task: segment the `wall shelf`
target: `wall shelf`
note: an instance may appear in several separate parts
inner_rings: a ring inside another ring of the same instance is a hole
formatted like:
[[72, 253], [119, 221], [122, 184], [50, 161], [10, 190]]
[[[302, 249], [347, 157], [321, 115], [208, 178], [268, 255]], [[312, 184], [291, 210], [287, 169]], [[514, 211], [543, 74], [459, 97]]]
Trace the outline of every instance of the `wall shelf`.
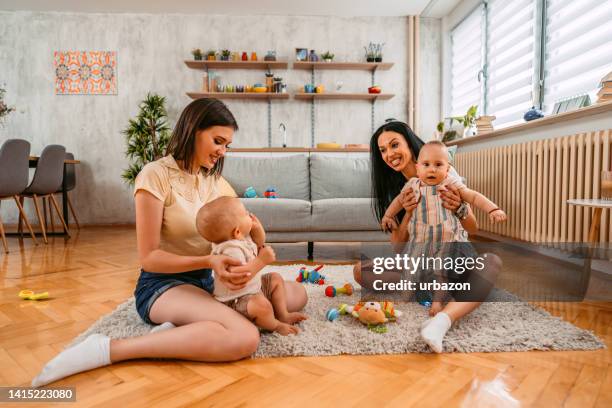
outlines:
[[352, 93], [296, 93], [294, 96], [295, 99], [300, 100], [311, 100], [315, 99], [328, 100], [365, 100], [369, 101], [380, 100], [387, 100], [392, 98], [396, 95], [392, 94], [388, 94]]
[[268, 101], [273, 99], [276, 100], [283, 100], [289, 99], [289, 93], [275, 93], [237, 92], [187, 92], [188, 96], [193, 99], [206, 98], [229, 99], [238, 99], [261, 100]]
[[390, 62], [371, 63], [365, 62], [319, 62], [297, 61], [293, 63], [293, 69], [313, 70], [311, 69], [322, 70], [365, 70], [369, 71], [382, 70], [388, 70], [395, 64]]
[[284, 69], [288, 68], [288, 61], [218, 61], [198, 60], [200, 61], [192, 60], [184, 60], [185, 64], [190, 68], [195, 69], [202, 69], [206, 70], [211, 69], [257, 69], [261, 70]]

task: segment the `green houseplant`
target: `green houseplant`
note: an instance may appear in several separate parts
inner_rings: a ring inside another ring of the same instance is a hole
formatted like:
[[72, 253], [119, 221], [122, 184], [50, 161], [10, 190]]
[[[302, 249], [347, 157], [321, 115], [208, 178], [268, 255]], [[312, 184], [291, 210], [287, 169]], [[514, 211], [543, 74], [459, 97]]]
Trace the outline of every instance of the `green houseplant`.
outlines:
[[133, 185], [137, 175], [147, 163], [157, 160], [163, 156], [170, 137], [170, 129], [167, 122], [167, 112], [165, 106], [165, 97], [154, 94], [147, 94], [146, 98], [139, 105], [140, 110], [136, 118], [130, 119], [127, 127], [122, 133], [125, 135], [127, 147], [125, 154], [130, 160], [130, 166], [123, 172], [122, 177], [128, 184]]
[[203, 57], [202, 50], [198, 48], [196, 48], [191, 51], [191, 52], [194, 57], [194, 60], [202, 60]]
[[321, 55], [321, 58], [326, 62], [332, 62], [335, 55], [331, 53], [328, 51], [327, 51]]
[[[464, 116], [455, 116], [449, 117], [437, 124], [436, 129], [442, 136], [442, 142], [448, 142], [457, 138], [458, 134], [457, 130], [452, 129], [453, 123], [456, 122], [464, 127], [463, 136], [470, 136], [475, 135], [475, 125], [478, 109], [478, 105], [471, 105]], [[448, 125], [449, 129], [445, 131], [445, 121], [448, 121]]]

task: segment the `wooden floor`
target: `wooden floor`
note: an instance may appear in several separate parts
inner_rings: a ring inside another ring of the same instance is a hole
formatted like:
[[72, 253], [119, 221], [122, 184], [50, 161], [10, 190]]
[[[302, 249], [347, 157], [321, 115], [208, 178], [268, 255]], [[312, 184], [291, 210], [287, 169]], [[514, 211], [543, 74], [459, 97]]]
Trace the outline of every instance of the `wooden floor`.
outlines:
[[[482, 406], [501, 407], [538, 406], [612, 407], [612, 371], [610, 347], [612, 343], [612, 303], [561, 303], [544, 305], [548, 310], [580, 327], [593, 330], [606, 342], [608, 349], [597, 351], [559, 352], [486, 353], [429, 355], [419, 354], [371, 356], [304, 357], [249, 360], [227, 364], [211, 364], [177, 361], [130, 361], [80, 374], [57, 382], [55, 386], [76, 386], [77, 406], [132, 407], [197, 405], [226, 407], [239, 406], [434, 406]], [[0, 385], [27, 385], [45, 363], [100, 316], [111, 311], [132, 294], [138, 272], [134, 230], [127, 227], [85, 228], [68, 240], [53, 237], [48, 244], [34, 247], [29, 239], [9, 238], [10, 254], [0, 256]], [[52, 293], [51, 300], [38, 302], [20, 300], [16, 293], [25, 288]], [[305, 248], [289, 248], [278, 252], [303, 257]]]

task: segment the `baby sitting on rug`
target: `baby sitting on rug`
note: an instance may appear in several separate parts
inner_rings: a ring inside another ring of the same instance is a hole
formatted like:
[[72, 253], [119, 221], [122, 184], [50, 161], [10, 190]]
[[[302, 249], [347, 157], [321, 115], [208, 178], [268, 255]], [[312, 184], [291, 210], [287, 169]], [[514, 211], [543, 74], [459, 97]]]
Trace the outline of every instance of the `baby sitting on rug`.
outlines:
[[202, 206], [196, 217], [197, 230], [205, 239], [213, 243], [212, 254], [229, 256], [251, 265], [257, 272], [244, 288], [232, 291], [217, 279], [214, 285], [214, 297], [253, 321], [258, 327], [284, 335], [299, 333], [299, 328], [293, 325], [307, 318], [305, 314], [298, 312], [288, 312], [284, 282], [279, 273], [257, 273], [267, 265], [275, 261], [275, 254], [271, 247], [265, 245], [265, 231], [256, 217], [249, 213], [238, 198], [230, 197], [220, 197]]

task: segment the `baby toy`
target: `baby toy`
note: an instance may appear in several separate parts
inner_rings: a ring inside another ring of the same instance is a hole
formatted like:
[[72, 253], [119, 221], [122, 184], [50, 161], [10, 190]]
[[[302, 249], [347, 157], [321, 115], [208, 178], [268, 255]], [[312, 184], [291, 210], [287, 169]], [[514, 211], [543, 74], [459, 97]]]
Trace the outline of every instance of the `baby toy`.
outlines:
[[368, 302], [360, 302], [354, 306], [350, 306], [343, 304], [337, 309], [333, 308], [328, 310], [326, 314], [326, 320], [333, 321], [341, 315], [350, 314], [356, 318], [362, 323], [367, 326], [369, 330], [379, 333], [385, 333], [387, 330], [384, 324], [390, 321], [396, 321], [397, 317], [401, 317], [401, 311], [395, 310], [392, 302], [378, 302], [370, 301]]
[[317, 284], [322, 285], [325, 283], [325, 277], [318, 272], [323, 268], [324, 265], [320, 265], [312, 270], [308, 271], [306, 267], [302, 267], [299, 271], [296, 280], [298, 282], [305, 282]]
[[47, 292], [35, 293], [31, 290], [21, 290], [18, 295], [21, 299], [28, 300], [40, 300], [49, 298], [49, 293]]
[[275, 199], [278, 198], [278, 195], [275, 188], [273, 187], [269, 187], [264, 193], [264, 197], [271, 199]]
[[248, 187], [247, 187], [244, 193], [244, 198], [257, 198], [258, 196], [254, 188], [255, 187], [250, 186]]
[[348, 314], [347, 307], [348, 309], [348, 305], [344, 304], [342, 304], [337, 308], [332, 308], [327, 311], [326, 316], [327, 320], [332, 321], [336, 320], [340, 315], [343, 315]]
[[325, 292], [326, 296], [330, 297], [334, 297], [338, 295], [339, 294], [345, 294], [349, 296], [352, 295], [353, 291], [353, 287], [351, 284], [347, 283], [342, 287], [336, 288], [332, 286], [331, 285], [326, 288]]
[[419, 304], [426, 308], [427, 308], [431, 307], [432, 303], [432, 297], [430, 293], [426, 291], [417, 291], [416, 294], [416, 299]]

